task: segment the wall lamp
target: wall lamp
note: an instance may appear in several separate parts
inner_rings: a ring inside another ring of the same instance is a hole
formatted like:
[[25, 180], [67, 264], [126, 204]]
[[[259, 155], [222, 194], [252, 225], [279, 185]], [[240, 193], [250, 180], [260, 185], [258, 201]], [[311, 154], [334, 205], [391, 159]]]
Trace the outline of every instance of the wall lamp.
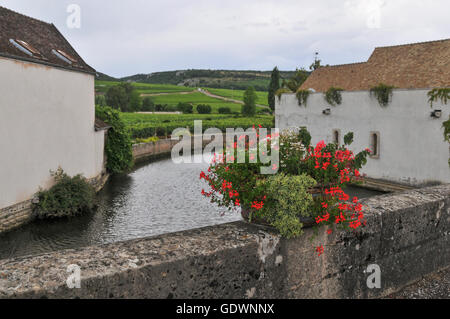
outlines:
[[331, 114], [331, 110], [332, 109], [328, 108], [322, 111], [324, 112], [321, 112], [325, 115], [330, 115]]
[[442, 111], [440, 110], [433, 110], [435, 111], [431, 112], [431, 117], [436, 118], [441, 118], [442, 114]]

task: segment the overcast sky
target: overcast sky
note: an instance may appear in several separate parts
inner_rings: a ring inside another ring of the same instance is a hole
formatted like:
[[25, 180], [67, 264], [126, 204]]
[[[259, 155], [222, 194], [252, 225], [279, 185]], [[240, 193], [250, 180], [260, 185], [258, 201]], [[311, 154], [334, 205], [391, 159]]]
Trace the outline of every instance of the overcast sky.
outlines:
[[[450, 38], [449, 0], [307, 0], [138, 0], [0, 0], [0, 5], [27, 15], [55, 24], [89, 65], [102, 72], [119, 77], [140, 73], [196, 68], [213, 69], [270, 70], [276, 65], [283, 70], [294, 70], [298, 67], [308, 67], [314, 58], [314, 52], [318, 51], [324, 64], [339, 64], [366, 61], [375, 47]], [[81, 27], [76, 29], [75, 11], [67, 12], [69, 4], [77, 4], [81, 10]]]

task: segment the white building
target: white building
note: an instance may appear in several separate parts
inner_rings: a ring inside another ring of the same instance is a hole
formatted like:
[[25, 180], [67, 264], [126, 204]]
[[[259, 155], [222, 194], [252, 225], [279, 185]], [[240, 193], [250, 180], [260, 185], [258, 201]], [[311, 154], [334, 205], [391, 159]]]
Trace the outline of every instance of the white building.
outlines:
[[[82, 174], [88, 178], [98, 178], [103, 172], [105, 128], [101, 121], [95, 121], [94, 88], [95, 70], [86, 64], [53, 24], [49, 24], [0, 7], [0, 232], [2, 227], [2, 215], [17, 211], [14, 207], [28, 201], [39, 189], [50, 187], [53, 181], [49, 171], [61, 167], [68, 175]], [[3, 221], [9, 225], [10, 221]]]
[[[357, 152], [368, 147], [375, 152], [363, 170], [368, 177], [415, 186], [437, 183], [450, 183], [449, 152], [449, 143], [444, 141], [442, 123], [449, 118], [449, 108], [438, 101], [431, 109], [427, 94], [434, 87], [450, 87], [450, 39], [445, 40], [388, 47], [376, 48], [367, 62], [353, 64], [324, 67], [315, 70], [300, 89], [305, 90], [312, 89], [305, 108], [299, 105], [295, 94], [283, 94], [276, 104], [276, 126], [282, 129], [293, 127], [305, 127], [310, 131], [314, 144], [321, 140], [343, 143], [343, 136], [348, 132], [354, 132], [355, 139], [351, 149]], [[370, 89], [380, 83], [395, 86], [390, 103], [384, 107], [380, 105], [375, 97], [370, 95]], [[341, 105], [330, 106], [324, 99], [324, 93], [331, 87], [343, 88]], [[441, 116], [437, 117], [432, 115], [433, 110], [442, 110]]]

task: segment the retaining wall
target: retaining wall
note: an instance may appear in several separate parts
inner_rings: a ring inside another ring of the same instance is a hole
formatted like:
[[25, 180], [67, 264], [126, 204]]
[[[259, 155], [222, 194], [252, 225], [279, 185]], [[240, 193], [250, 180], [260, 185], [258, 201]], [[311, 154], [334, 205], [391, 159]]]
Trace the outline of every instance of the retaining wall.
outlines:
[[[34, 215], [32, 211], [32, 205], [33, 199], [29, 199], [29, 200], [22, 202], [16, 204], [5, 208], [0, 209], [0, 235], [2, 232], [6, 232], [21, 226], [30, 222], [34, 219]], [[89, 181], [94, 188], [95, 188], [97, 192], [101, 190], [107, 181], [109, 176], [109, 175], [104, 172], [103, 173], [94, 178], [90, 179]]]
[[[112, 244], [56, 252], [39, 256], [0, 260], [0, 298], [246, 298], [370, 298], [388, 295], [419, 279], [424, 275], [450, 266], [450, 184], [379, 196], [365, 200], [367, 225], [355, 235], [347, 232], [337, 232], [328, 236], [322, 229], [312, 243], [309, 239], [314, 233], [312, 229], [307, 229], [301, 238], [290, 240], [281, 239], [272, 229], [248, 225], [242, 222], [222, 225]], [[70, 289], [66, 287], [67, 266], [75, 263], [81, 268], [81, 289]], [[381, 288], [369, 289], [367, 285], [368, 274], [364, 272], [370, 264], [378, 264], [381, 270]], [[324, 243], [325, 253], [319, 258], [313, 247]]]

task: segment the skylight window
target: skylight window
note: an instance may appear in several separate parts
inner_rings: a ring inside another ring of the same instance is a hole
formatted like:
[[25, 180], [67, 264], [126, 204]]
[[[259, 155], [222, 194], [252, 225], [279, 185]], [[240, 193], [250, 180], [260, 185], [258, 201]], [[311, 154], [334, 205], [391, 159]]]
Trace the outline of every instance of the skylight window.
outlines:
[[61, 50], [57, 50], [53, 49], [52, 52], [54, 54], [60, 59], [65, 62], [71, 65], [74, 63], [77, 63], [77, 60], [73, 57], [65, 52]]
[[[18, 40], [10, 39], [9, 42], [22, 52], [30, 56], [33, 56], [33, 52], [31, 48], [27, 48], [27, 46], [31, 47], [26, 42]], [[38, 52], [37, 49], [36, 52]], [[25, 44], [27, 45], [24, 45]]]

